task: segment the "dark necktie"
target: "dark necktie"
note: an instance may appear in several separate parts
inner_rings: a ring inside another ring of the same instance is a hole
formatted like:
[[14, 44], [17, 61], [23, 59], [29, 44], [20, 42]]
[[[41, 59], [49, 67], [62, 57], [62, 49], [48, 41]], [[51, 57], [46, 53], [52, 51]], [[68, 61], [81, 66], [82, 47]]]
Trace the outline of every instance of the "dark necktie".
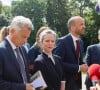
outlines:
[[76, 54], [78, 61], [80, 57], [80, 41], [78, 40], [76, 40]]
[[[80, 63], [80, 59], [79, 61], [80, 55], [80, 41], [78, 40], [76, 40], [76, 55], [78, 60], [78, 64]], [[76, 79], [74, 80], [80, 80], [80, 73], [76, 73], [78, 74], [75, 74], [74, 78]]]
[[26, 81], [27, 82], [26, 72], [25, 69], [25, 65], [22, 57], [19, 49], [20, 48], [16, 48], [15, 50], [16, 52], [17, 60], [19, 64], [21, 72], [22, 77], [25, 85]]

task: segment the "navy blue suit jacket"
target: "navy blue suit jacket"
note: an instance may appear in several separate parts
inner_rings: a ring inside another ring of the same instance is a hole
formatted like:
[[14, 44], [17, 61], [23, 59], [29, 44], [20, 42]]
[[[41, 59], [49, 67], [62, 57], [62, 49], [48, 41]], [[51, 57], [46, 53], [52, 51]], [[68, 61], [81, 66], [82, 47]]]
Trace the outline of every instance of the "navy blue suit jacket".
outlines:
[[34, 60], [36, 59], [39, 54], [41, 54], [41, 52], [40, 47], [39, 47], [35, 45], [34, 45], [29, 49], [28, 53], [28, 57], [29, 57], [30, 64], [33, 64]]
[[[100, 64], [100, 44], [93, 44], [95, 45], [91, 45], [87, 47], [86, 58], [85, 56], [86, 62], [88, 65], [89, 66], [92, 64]], [[89, 87], [92, 86], [91, 80], [89, 79], [88, 75], [87, 75], [85, 83], [86, 83], [87, 90], [89, 90]]]
[[88, 65], [89, 67], [90, 65], [95, 63], [100, 64], [100, 44], [93, 44], [95, 45], [91, 45], [87, 47], [86, 58], [86, 62]]
[[[5, 39], [4, 41], [0, 43], [0, 90], [26, 90], [26, 87], [23, 83], [22, 74], [21, 76], [20, 68], [15, 55], [13, 50], [12, 49], [11, 45], [9, 44], [8, 40]], [[27, 73], [27, 77], [29, 77], [27, 63], [26, 57], [24, 56], [27, 56], [23, 54], [25, 54], [24, 49], [23, 51], [21, 47], [22, 58], [23, 57], [25, 64], [25, 68]]]
[[46, 81], [47, 85], [48, 86], [46, 90], [60, 90], [61, 82], [63, 79], [63, 71], [62, 66], [60, 61], [61, 61], [59, 57], [54, 55], [53, 56], [55, 62], [55, 66], [49, 57], [44, 53], [43, 53], [41, 54], [40, 54], [34, 62], [34, 70], [33, 68], [34, 73], [39, 70], [41, 71], [45, 81]]
[[[74, 90], [76, 89], [72, 89], [74, 84], [76, 83], [75, 81], [74, 83], [74, 75], [78, 73], [79, 67], [79, 65], [83, 64], [82, 59], [83, 45], [82, 40], [80, 40], [80, 45], [81, 49], [80, 54], [80, 60], [78, 64], [78, 60], [76, 54], [74, 45], [72, 37], [69, 33], [68, 35], [67, 35], [63, 37], [58, 40], [56, 48], [54, 49], [54, 53], [61, 57], [62, 61], [63, 61], [64, 69], [64, 70], [66, 74], [65, 73], [66, 82], [68, 89], [69, 90]], [[81, 88], [81, 74], [79, 76], [80, 78], [77, 82], [79, 83], [77, 83], [79, 87]]]

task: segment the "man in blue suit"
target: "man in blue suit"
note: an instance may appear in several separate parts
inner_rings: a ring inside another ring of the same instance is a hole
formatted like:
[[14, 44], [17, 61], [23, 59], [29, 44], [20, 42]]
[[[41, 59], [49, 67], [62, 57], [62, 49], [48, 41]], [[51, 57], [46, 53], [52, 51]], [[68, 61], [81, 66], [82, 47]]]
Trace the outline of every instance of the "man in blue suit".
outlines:
[[[59, 55], [62, 59], [64, 67], [66, 82], [66, 90], [80, 90], [81, 88], [81, 72], [86, 72], [88, 68], [88, 66], [87, 65], [83, 63], [82, 58], [83, 47], [83, 43], [81, 39], [80, 40], [80, 36], [84, 34], [85, 28], [85, 24], [83, 18], [79, 16], [75, 16], [71, 18], [68, 21], [68, 28], [70, 33], [63, 37], [58, 40], [57, 45], [54, 51], [55, 54]], [[79, 42], [79, 46], [81, 46], [77, 48], [81, 50], [78, 50], [78, 52], [79, 52], [77, 56], [76, 51], [77, 49], [76, 40], [80, 41]]]
[[[88, 66], [92, 65], [93, 64], [100, 64], [100, 43], [92, 45], [91, 45], [87, 47], [87, 50], [85, 59]], [[87, 74], [85, 82], [87, 90], [90, 90], [90, 86], [94, 86], [93, 85], [88, 75], [89, 74]], [[98, 39], [100, 42], [100, 29], [98, 32]]]
[[[28, 64], [27, 61], [27, 57], [26, 57], [27, 55], [25, 51], [26, 50], [22, 48], [22, 45], [26, 43], [28, 38], [30, 35], [31, 31], [33, 28], [32, 22], [28, 18], [21, 16], [16, 16], [12, 21], [9, 27], [9, 34], [5, 39], [5, 40], [0, 43], [0, 90], [32, 90], [34, 89], [30, 83], [28, 83], [29, 77], [28, 67], [27, 64]], [[20, 54], [20, 58], [18, 57], [18, 53]], [[16, 50], [20, 50], [19, 51], [17, 54]]]

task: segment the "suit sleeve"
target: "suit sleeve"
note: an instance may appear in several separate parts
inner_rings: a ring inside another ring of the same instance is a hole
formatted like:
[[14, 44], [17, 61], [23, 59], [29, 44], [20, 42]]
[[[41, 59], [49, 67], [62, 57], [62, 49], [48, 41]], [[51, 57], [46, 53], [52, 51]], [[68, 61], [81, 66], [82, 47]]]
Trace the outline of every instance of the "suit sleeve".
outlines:
[[39, 50], [36, 46], [32, 46], [29, 50], [28, 55], [30, 62], [30, 64], [33, 64], [34, 61], [40, 53], [39, 54]]
[[[5, 57], [3, 56], [7, 54], [2, 53], [4, 54], [1, 53], [2, 51], [0, 48], [0, 90], [26, 90], [26, 85], [25, 85], [22, 83], [17, 83], [6, 80], [5, 77], [7, 77], [7, 74], [8, 72], [6, 72], [5, 68], [6, 67], [4, 59], [6, 56]], [[13, 72], [9, 74], [15, 73]], [[7, 60], [9, 60], [8, 58]], [[7, 73], [3, 73], [5, 72]], [[13, 77], [12, 76], [12, 78], [13, 78]], [[4, 71], [4, 70], [5, 70], [5, 71]]]
[[92, 65], [91, 64], [91, 47], [89, 45], [87, 48], [86, 55], [85, 59], [88, 66]]

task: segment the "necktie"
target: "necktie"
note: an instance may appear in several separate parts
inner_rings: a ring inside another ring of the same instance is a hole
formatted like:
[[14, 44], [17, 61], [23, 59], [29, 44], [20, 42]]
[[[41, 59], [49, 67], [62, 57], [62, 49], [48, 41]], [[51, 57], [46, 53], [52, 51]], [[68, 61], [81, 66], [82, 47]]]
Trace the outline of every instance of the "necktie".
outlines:
[[21, 73], [24, 83], [24, 85], [27, 81], [26, 73], [25, 69], [25, 65], [22, 57], [20, 52], [19, 48], [17, 48], [15, 49], [16, 53], [17, 60], [19, 64]]
[[76, 40], [76, 54], [78, 61], [80, 57], [80, 44], [79, 40]]
[[[78, 60], [78, 64], [80, 63], [80, 59], [79, 61], [80, 55], [80, 41], [78, 40], [76, 40], [76, 55]], [[80, 73], [76, 73], [78, 74], [75, 74], [74, 78], [76, 79], [74, 80], [80, 80]]]

